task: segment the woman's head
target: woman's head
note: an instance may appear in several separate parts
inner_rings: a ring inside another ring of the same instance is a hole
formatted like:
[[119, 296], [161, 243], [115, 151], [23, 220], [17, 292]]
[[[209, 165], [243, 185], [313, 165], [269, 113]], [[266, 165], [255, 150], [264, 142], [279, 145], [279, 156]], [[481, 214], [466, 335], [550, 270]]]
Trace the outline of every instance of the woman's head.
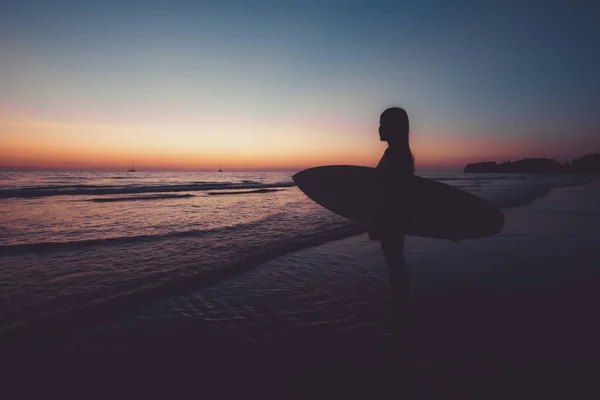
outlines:
[[412, 173], [414, 173], [415, 165], [415, 160], [410, 148], [409, 137], [409, 122], [407, 113], [404, 109], [397, 107], [387, 108], [381, 115], [379, 131], [381, 141], [386, 141], [391, 148], [396, 149], [396, 154], [405, 159]]
[[386, 141], [391, 144], [397, 142], [404, 142], [408, 143], [409, 125], [408, 115], [404, 109], [397, 107], [387, 108], [381, 115], [380, 120], [379, 132], [381, 141]]

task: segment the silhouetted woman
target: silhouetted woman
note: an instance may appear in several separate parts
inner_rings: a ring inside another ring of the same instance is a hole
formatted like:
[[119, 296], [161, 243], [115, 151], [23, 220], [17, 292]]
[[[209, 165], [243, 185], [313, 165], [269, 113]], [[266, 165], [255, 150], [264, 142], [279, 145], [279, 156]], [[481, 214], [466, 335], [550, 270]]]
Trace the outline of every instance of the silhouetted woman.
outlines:
[[381, 114], [379, 130], [380, 140], [389, 144], [377, 167], [383, 186], [383, 204], [374, 220], [369, 235], [372, 240], [380, 240], [389, 271], [390, 279], [394, 333], [403, 336], [405, 332], [405, 327], [410, 285], [405, 269], [404, 250], [404, 240], [406, 233], [403, 222], [410, 211], [410, 201], [406, 194], [411, 190], [406, 184], [415, 171], [414, 158], [409, 146], [409, 121], [405, 109], [394, 107], [386, 110]]

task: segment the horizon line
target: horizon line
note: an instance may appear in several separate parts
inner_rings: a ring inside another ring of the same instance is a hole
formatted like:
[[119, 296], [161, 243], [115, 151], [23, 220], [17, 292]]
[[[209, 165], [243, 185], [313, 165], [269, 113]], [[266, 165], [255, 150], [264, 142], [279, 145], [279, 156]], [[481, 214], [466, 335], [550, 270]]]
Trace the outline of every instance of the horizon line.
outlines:
[[[256, 168], [242, 169], [234, 169], [221, 171], [212, 169], [155, 169], [151, 168], [147, 169], [136, 167], [136, 171], [132, 172], [123, 169], [101, 168], [39, 168], [35, 167], [27, 168], [22, 168], [6, 167], [0, 166], [0, 171], [9, 172], [116, 172], [133, 174], [141, 172], [197, 172], [232, 173], [255, 172], [297, 172], [319, 166], [310, 166], [289, 168], [261, 169]], [[448, 166], [422, 167], [417, 166], [417, 170], [438, 170], [461, 169], [465, 166], [449, 165]], [[331, 165], [351, 165], [349, 164], [328, 164]], [[364, 166], [367, 167], [375, 167], [373, 166]]]
[[[45, 171], [52, 172], [76, 171], [85, 172], [113, 172], [136, 173], [128, 171], [127, 167], [112, 168], [86, 167], [45, 167], [33, 166], [29, 167], [23, 166], [15, 167], [17, 166], [0, 165], [0, 171], [21, 172], [41, 172]], [[495, 162], [493, 163], [518, 161], [532, 159], [548, 159], [560, 162], [555, 158], [545, 157], [525, 157], [518, 160], [504, 160], [500, 161], [490, 160], [475, 160], [443, 165], [420, 165], [417, 163], [416, 170], [439, 170], [462, 169], [471, 164]], [[306, 169], [317, 167], [317, 165], [309, 166], [293, 166], [281, 168], [237, 168], [229, 170], [225, 170], [222, 172], [297, 172]], [[212, 169], [203, 168], [199, 169], [183, 168], [151, 168], [145, 169], [139, 165], [134, 169], [138, 172], [219, 172], [219, 169]], [[566, 162], [571, 162], [586, 155], [597, 153], [592, 151], [579, 156], [567, 159], [565, 158]], [[376, 165], [342, 164], [322, 164], [325, 165], [353, 165], [371, 167]]]

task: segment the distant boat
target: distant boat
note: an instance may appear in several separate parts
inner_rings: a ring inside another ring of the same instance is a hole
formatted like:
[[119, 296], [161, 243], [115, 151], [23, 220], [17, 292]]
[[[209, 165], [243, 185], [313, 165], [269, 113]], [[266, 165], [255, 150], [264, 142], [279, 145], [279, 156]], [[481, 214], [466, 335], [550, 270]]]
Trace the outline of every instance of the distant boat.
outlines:
[[127, 171], [130, 172], [136, 172], [135, 166], [133, 162], [132, 164], [132, 168], [129, 170]]
[[220, 166], [218, 172], [223, 172], [222, 167], [223, 166]]

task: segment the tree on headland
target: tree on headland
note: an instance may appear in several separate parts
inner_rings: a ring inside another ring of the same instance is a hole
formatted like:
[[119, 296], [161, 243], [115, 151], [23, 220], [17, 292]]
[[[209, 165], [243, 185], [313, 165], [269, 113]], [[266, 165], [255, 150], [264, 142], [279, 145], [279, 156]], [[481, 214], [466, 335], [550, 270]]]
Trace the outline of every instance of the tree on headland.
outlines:
[[500, 164], [493, 162], [486, 162], [469, 164], [465, 167], [464, 172], [469, 173], [570, 173], [593, 174], [600, 174], [600, 153], [591, 153], [575, 159], [571, 162], [567, 162], [562, 164], [552, 159], [542, 158], [531, 159], [527, 158], [513, 162], [507, 161]]
[[575, 159], [573, 161], [571, 164], [571, 168], [575, 171], [581, 173], [585, 173], [596, 174], [600, 173], [600, 153], [591, 153]]

